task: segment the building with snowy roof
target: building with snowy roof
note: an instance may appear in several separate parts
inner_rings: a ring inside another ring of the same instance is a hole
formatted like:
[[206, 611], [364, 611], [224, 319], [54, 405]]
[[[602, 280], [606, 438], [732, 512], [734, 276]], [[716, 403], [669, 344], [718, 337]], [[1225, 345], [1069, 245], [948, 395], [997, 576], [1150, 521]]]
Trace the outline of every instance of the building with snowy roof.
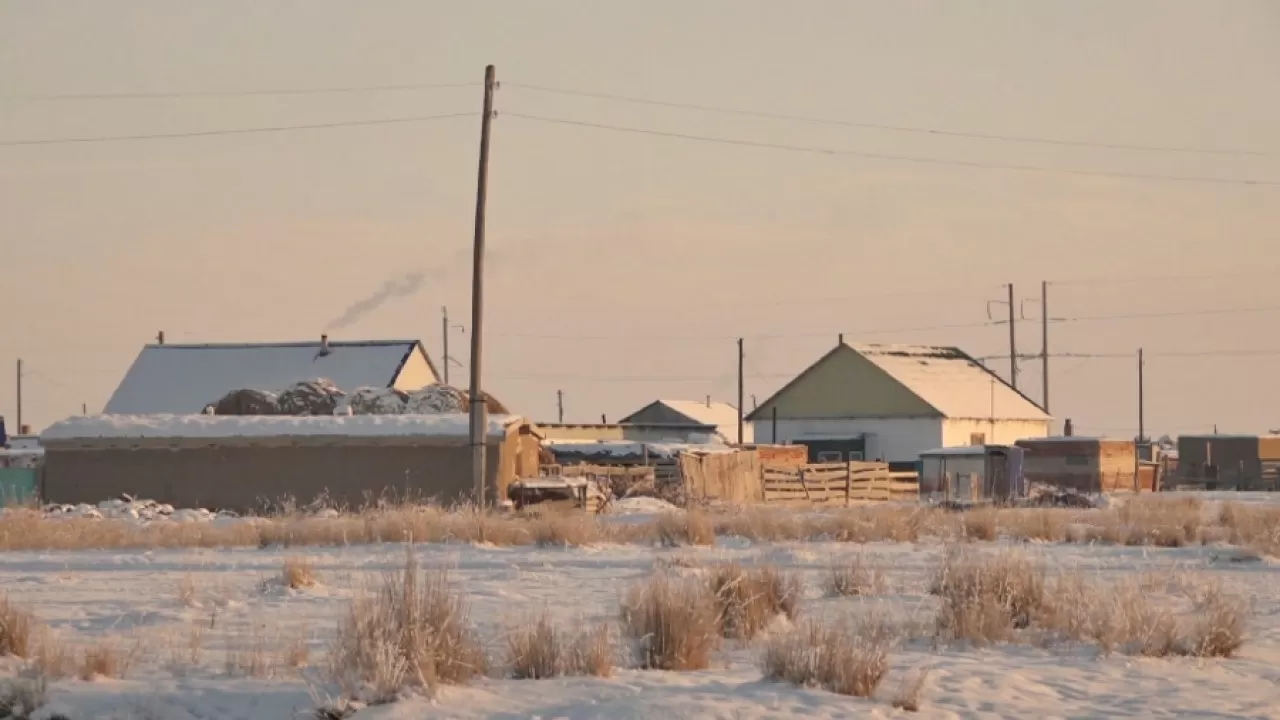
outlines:
[[[709, 397], [704, 401], [659, 399], [621, 419], [619, 424], [660, 425], [675, 428], [712, 427], [726, 442], [737, 442], [738, 410], [732, 405], [723, 402], [713, 401]], [[749, 425], [744, 423], [742, 443], [753, 443]]]
[[749, 413], [756, 443], [800, 444], [808, 446], [811, 462], [841, 462], [853, 460], [881, 460], [904, 469], [915, 464], [922, 452], [942, 447], [991, 444], [1010, 445], [1021, 439], [1048, 436], [1052, 418], [1039, 406], [959, 348], [909, 345], [858, 345], [842, 342]]
[[188, 344], [149, 344], [143, 348], [103, 410], [108, 414], [197, 414], [229, 392], [244, 389], [279, 391], [306, 379], [325, 378], [347, 391], [360, 387], [389, 387], [408, 392], [438, 382], [439, 373], [419, 340], [331, 341], [324, 335], [316, 342]]

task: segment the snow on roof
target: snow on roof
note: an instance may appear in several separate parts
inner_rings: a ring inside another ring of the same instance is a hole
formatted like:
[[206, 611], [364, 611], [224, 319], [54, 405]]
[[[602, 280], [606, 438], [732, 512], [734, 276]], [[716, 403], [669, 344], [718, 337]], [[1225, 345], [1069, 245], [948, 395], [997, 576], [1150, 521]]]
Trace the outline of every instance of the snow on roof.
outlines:
[[657, 458], [671, 458], [681, 453], [705, 454], [731, 452], [736, 452], [736, 448], [721, 444], [668, 443], [655, 443], [632, 441], [603, 441], [570, 439], [572, 440], [549, 440], [543, 442], [543, 447], [553, 454], [620, 457], [638, 457], [645, 454]]
[[852, 348], [948, 418], [1034, 420], [1049, 420], [1050, 416], [1028, 399], [959, 348], [909, 345], [849, 344]]
[[405, 361], [421, 345], [415, 340], [329, 342], [330, 354], [319, 356], [320, 342], [257, 344], [146, 345], [103, 410], [108, 414], [197, 413], [230, 391], [241, 389], [281, 391], [297, 382], [323, 377], [347, 391], [363, 386], [384, 387], [392, 384]]
[[738, 419], [738, 412], [736, 408], [724, 402], [714, 401], [709, 404], [704, 401], [678, 400], [668, 400], [664, 399], [657, 401], [662, 404], [700, 424], [725, 429], [736, 426]]
[[[72, 439], [108, 438], [211, 438], [317, 436], [402, 437], [407, 436], [464, 437], [469, 434], [469, 416], [464, 413], [430, 415], [293, 416], [142, 415], [103, 415], [69, 418], [53, 424], [40, 436], [43, 442]], [[503, 436], [510, 425], [521, 420], [517, 416], [495, 415], [488, 419], [488, 436]]]

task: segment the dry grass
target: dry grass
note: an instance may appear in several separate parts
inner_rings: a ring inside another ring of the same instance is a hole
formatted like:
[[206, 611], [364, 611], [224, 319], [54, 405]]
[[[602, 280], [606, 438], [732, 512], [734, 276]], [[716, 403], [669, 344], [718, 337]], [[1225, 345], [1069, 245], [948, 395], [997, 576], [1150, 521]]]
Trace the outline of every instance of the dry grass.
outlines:
[[293, 634], [284, 638], [280, 648], [279, 663], [282, 668], [299, 669], [308, 665], [310, 657], [309, 633], [305, 627], [298, 630]]
[[916, 670], [904, 676], [891, 701], [892, 707], [909, 712], [919, 712], [930, 672], [928, 668]]
[[38, 622], [32, 613], [12, 601], [6, 593], [0, 596], [0, 657], [11, 656], [22, 658], [30, 657], [33, 645], [32, 641]]
[[226, 675], [256, 678], [266, 678], [272, 676], [274, 669], [265, 626], [254, 623], [248, 638], [228, 638], [225, 660]]
[[679, 670], [700, 670], [709, 667], [711, 654], [718, 644], [720, 624], [716, 609], [716, 599], [704, 579], [673, 578], [661, 573], [629, 589], [620, 602], [624, 633], [633, 640], [637, 664], [644, 669]]
[[459, 594], [450, 587], [448, 574], [443, 571], [422, 574], [410, 550], [403, 571], [387, 574], [379, 587], [354, 600], [340, 622], [330, 661], [333, 678], [352, 696], [372, 696], [371, 701], [386, 702], [407, 690], [423, 690], [433, 693], [440, 684], [460, 684], [487, 670], [487, 663], [483, 650], [470, 627], [467, 607]]
[[122, 649], [121, 644], [118, 640], [104, 640], [84, 649], [80, 657], [78, 672], [80, 679], [87, 681], [97, 678], [123, 678], [134, 665], [141, 651], [141, 643], [134, 643], [129, 649]]
[[753, 638], [781, 614], [793, 620], [797, 615], [799, 602], [803, 594], [803, 585], [798, 576], [769, 565], [765, 565], [747, 569], [735, 562], [714, 567], [710, 575], [710, 588], [717, 605], [721, 631], [726, 638], [747, 639]]
[[690, 510], [685, 512], [665, 513], [657, 519], [654, 529], [654, 533], [661, 544], [670, 547], [689, 545], [711, 545], [715, 543], [716, 527], [706, 513], [698, 510]]
[[604, 536], [602, 526], [595, 518], [580, 511], [561, 513], [551, 513], [531, 521], [531, 531], [535, 544], [542, 546], [582, 547], [600, 542]]
[[886, 585], [884, 576], [880, 569], [866, 559], [861, 552], [850, 560], [830, 566], [823, 586], [829, 596], [863, 596], [883, 593]]
[[582, 675], [611, 678], [615, 667], [615, 648], [614, 633], [608, 625], [598, 625], [578, 632], [568, 643], [565, 675]]
[[507, 664], [512, 677], [516, 679], [542, 679], [554, 677], [562, 674], [564, 666], [564, 641], [559, 631], [552, 623], [549, 615], [545, 613], [509, 632], [507, 642]]
[[892, 634], [885, 625], [849, 624], [827, 625], [811, 621], [788, 633], [771, 637], [766, 644], [760, 663], [766, 680], [787, 682], [799, 686], [822, 688], [836, 693], [858, 697], [870, 697], [887, 675]]
[[998, 515], [1000, 511], [994, 508], [984, 508], [965, 512], [961, 517], [961, 525], [964, 538], [971, 540], [993, 541], [997, 539], [999, 532]]
[[317, 575], [311, 562], [308, 558], [296, 555], [285, 558], [282, 568], [281, 581], [285, 587], [297, 590], [313, 587], [317, 584]]
[[31, 659], [34, 666], [41, 676], [55, 680], [71, 676], [76, 671], [76, 659], [73, 653], [63, 644], [52, 630], [46, 626], [41, 626], [37, 632], [35, 646]]
[[193, 623], [183, 632], [177, 632], [169, 638], [170, 664], [177, 667], [199, 665], [202, 659], [204, 650], [205, 625], [201, 623]]
[[1023, 553], [1011, 550], [986, 554], [951, 545], [945, 550], [929, 591], [940, 597], [941, 603], [937, 619], [937, 635], [944, 640], [965, 641], [979, 645], [1010, 640], [1016, 630], [1028, 627], [1045, 602], [1045, 571]]
[[184, 574], [177, 584], [176, 591], [179, 602], [186, 607], [195, 607], [197, 604], [197, 590], [194, 578], [190, 572]]

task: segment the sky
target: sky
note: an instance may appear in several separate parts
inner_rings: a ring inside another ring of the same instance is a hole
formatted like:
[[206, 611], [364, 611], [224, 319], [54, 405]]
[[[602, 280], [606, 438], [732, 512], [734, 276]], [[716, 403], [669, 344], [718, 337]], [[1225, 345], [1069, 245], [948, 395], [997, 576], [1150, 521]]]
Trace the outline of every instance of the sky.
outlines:
[[[1262, 432], [1279, 427], [1280, 213], [1280, 6], [1269, 0], [996, 1], [708, 0], [485, 2], [264, 0], [176, 3], [165, 0], [0, 0], [0, 286], [6, 306], [0, 350], [0, 413], [14, 419], [16, 359], [25, 361], [24, 420], [38, 429], [69, 414], [99, 411], [142, 346], [163, 329], [170, 342], [307, 340], [318, 336], [389, 281], [414, 285], [331, 333], [335, 339], [420, 337], [438, 360], [443, 305], [456, 323], [470, 325], [470, 260], [483, 70], [494, 63], [498, 78], [489, 185], [483, 384], [516, 413], [555, 420], [557, 390], [563, 390], [566, 421], [614, 420], [660, 397], [735, 400], [736, 338], [745, 338], [747, 403], [765, 398], [844, 337], [851, 341], [956, 345], [976, 356], [1008, 354], [1008, 325], [986, 324], [1013, 283], [1018, 353], [1040, 353], [1040, 282], [1049, 281], [1050, 351], [1050, 371], [1050, 411], [1082, 434], [1132, 435], [1138, 426], [1137, 347], [1146, 349], [1145, 425], [1150, 433]], [[439, 117], [420, 121], [103, 142], [29, 142]], [[1022, 360], [1019, 387], [1041, 399], [1040, 360]], [[451, 338], [451, 353], [465, 366], [470, 329]]]

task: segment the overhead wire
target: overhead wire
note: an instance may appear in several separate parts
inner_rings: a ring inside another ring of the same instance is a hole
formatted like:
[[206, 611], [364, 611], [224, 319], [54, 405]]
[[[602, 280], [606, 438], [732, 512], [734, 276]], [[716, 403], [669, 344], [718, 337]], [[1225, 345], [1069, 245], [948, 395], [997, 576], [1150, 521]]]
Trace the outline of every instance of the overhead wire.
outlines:
[[1131, 144], [1071, 140], [1055, 138], [960, 131], [937, 128], [836, 119], [682, 102], [652, 99], [604, 92], [586, 91], [509, 81], [503, 83], [505, 87], [557, 95], [589, 98], [713, 113], [826, 125], [995, 141], [1122, 150], [1239, 156], [1271, 156], [1279, 153], [1254, 150], [1199, 148], [1186, 146]]
[[455, 113], [321, 123], [223, 129], [197, 131], [106, 136], [96, 136], [19, 140], [0, 140], [0, 146], [25, 146], [71, 144], [99, 143], [125, 141], [136, 141], [266, 133], [275, 133], [293, 131], [418, 123], [464, 117], [473, 117], [480, 114], [475, 112]]
[[451, 83], [420, 83], [338, 87], [189, 91], [127, 92], [28, 94], [3, 95], [0, 99], [32, 101], [96, 100], [189, 98], [202, 97], [279, 96], [293, 96], [403, 91], [430, 89], [472, 88], [482, 86], [480, 82], [455, 82]]
[[1258, 186], [1280, 186], [1280, 180], [1259, 180], [1202, 176], [1140, 173], [1119, 171], [1089, 170], [1011, 163], [989, 163], [954, 159], [807, 146], [737, 139], [698, 134], [667, 131], [519, 112], [505, 111], [502, 116], [556, 125], [590, 128], [615, 132], [663, 137], [698, 142], [828, 156], [847, 156], [868, 159], [967, 168], [1132, 179], [1214, 184]]

